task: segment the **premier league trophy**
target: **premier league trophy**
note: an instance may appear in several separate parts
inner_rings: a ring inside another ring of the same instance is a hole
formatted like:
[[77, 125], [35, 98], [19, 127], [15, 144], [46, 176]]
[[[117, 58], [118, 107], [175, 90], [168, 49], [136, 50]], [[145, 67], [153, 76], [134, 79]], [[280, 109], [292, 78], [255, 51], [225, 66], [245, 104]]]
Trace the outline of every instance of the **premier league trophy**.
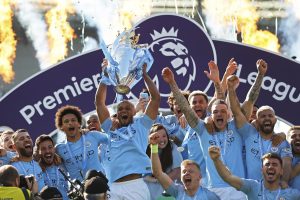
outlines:
[[112, 45], [108, 49], [105, 43], [101, 38], [100, 42], [100, 46], [109, 64], [104, 70], [102, 74], [101, 82], [107, 85], [113, 85], [114, 89], [117, 94], [124, 95], [129, 93], [131, 88], [141, 79], [143, 71], [143, 65], [147, 63], [147, 71], [150, 69], [153, 63], [153, 58], [146, 46], [147, 45], [138, 45], [139, 35], [135, 35], [133, 30], [125, 30], [118, 36]]

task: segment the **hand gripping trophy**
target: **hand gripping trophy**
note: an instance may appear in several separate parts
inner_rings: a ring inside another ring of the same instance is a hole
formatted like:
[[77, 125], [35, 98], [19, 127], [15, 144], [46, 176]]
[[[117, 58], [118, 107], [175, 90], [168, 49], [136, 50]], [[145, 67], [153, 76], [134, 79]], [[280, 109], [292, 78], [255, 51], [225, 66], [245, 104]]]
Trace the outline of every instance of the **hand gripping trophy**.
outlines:
[[142, 76], [142, 72], [143, 64], [146, 63], [148, 72], [153, 63], [153, 58], [146, 45], [138, 45], [139, 35], [135, 35], [133, 29], [123, 31], [116, 39], [112, 45], [108, 49], [105, 43], [101, 38], [100, 42], [100, 46], [109, 64], [104, 70], [102, 74], [102, 78], [101, 82], [107, 85], [113, 85], [116, 93], [119, 94], [124, 95], [129, 93], [131, 88], [140, 80]]

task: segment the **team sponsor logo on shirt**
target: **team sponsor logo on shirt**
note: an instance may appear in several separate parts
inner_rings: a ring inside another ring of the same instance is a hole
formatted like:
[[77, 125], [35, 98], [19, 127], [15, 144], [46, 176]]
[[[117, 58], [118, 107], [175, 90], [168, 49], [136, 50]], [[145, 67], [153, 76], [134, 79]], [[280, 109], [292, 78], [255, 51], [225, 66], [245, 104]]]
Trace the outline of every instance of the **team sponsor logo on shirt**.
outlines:
[[227, 134], [230, 138], [233, 134], [233, 130], [228, 130], [227, 133]]
[[85, 145], [88, 149], [91, 145], [91, 142], [87, 141], [86, 140]]
[[271, 150], [271, 152], [277, 152], [278, 150], [278, 148], [276, 147], [272, 147]]
[[291, 153], [291, 151], [292, 153], [291, 148], [285, 148], [284, 147], [283, 152], [287, 153]]
[[254, 156], [260, 159], [259, 150], [255, 149], [256, 148], [251, 148], [251, 153], [255, 155]]

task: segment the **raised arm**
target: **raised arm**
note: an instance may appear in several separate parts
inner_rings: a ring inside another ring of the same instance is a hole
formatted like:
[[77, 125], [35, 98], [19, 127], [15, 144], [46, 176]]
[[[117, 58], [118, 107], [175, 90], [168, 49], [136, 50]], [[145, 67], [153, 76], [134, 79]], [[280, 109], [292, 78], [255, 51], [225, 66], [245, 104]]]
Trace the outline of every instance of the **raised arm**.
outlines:
[[[104, 84], [100, 82], [100, 83], [97, 90], [95, 97], [95, 105], [96, 109], [99, 119], [100, 123], [102, 124], [106, 119], [110, 117], [109, 111], [105, 103], [106, 99], [107, 91], [107, 86]], [[102, 65], [102, 71], [108, 65], [108, 61], [105, 59], [104, 58]]]
[[241, 110], [240, 103], [236, 94], [236, 92], [235, 90], [239, 83], [239, 79], [236, 75], [232, 75], [227, 78], [227, 84], [228, 94], [230, 105], [230, 107], [232, 111], [237, 128], [241, 128], [247, 121], [246, 117], [244, 115]]
[[224, 74], [222, 78], [221, 85], [222, 89], [224, 93], [225, 94], [227, 90], [227, 85], [226, 83], [227, 79], [229, 76], [234, 74], [237, 69], [237, 64], [235, 60], [233, 59], [235, 58], [231, 58], [228, 63], [228, 65]]
[[210, 61], [208, 64], [210, 72], [206, 71], [204, 71], [204, 72], [208, 78], [212, 81], [213, 81], [215, 89], [215, 94], [214, 96], [218, 99], [225, 99], [225, 95], [222, 88], [221, 83], [219, 76], [219, 69], [217, 65], [214, 61]]
[[207, 110], [210, 114], [211, 112], [211, 108], [214, 102], [218, 99], [225, 99], [225, 94], [220, 81], [219, 74], [219, 69], [217, 65], [214, 61], [210, 61], [208, 64], [210, 72], [206, 71], [204, 71], [204, 72], [209, 79], [214, 83], [215, 92], [213, 97], [211, 99], [208, 104]]
[[247, 120], [249, 119], [252, 113], [252, 110], [254, 105], [258, 98], [260, 91], [263, 79], [266, 73], [268, 66], [266, 62], [264, 60], [260, 59], [256, 62], [258, 73], [254, 83], [248, 92], [245, 100], [242, 105], [242, 111], [244, 114]]
[[151, 156], [152, 172], [153, 174], [165, 190], [168, 189], [173, 182], [171, 178], [165, 173], [162, 170], [161, 164], [158, 153], [158, 145], [159, 139], [158, 132], [153, 132], [149, 137], [149, 141], [151, 148]]
[[173, 93], [176, 100], [176, 102], [180, 108], [180, 109], [185, 116], [187, 121], [192, 129], [193, 128], [198, 124], [198, 117], [194, 111], [190, 106], [188, 102], [178, 87], [177, 83], [175, 81], [173, 72], [167, 67], [162, 70], [162, 76], [165, 82], [169, 84], [170, 88]]
[[230, 185], [238, 190], [241, 188], [243, 183], [242, 182], [241, 178], [240, 178], [236, 176], [232, 175], [228, 168], [226, 167], [220, 159], [220, 151], [219, 147], [215, 146], [210, 146], [209, 149], [209, 154], [214, 163], [215, 166], [218, 173], [222, 179]]
[[145, 114], [149, 116], [152, 120], [155, 120], [158, 114], [158, 111], [160, 103], [160, 94], [154, 83], [147, 73], [146, 70], [146, 64], [144, 64], [143, 69], [143, 76], [145, 84], [150, 94], [150, 99], [147, 107], [145, 111]]
[[300, 175], [300, 163], [299, 163], [295, 165], [292, 169], [290, 176], [290, 180], [294, 178], [295, 178], [295, 177]]
[[282, 160], [283, 165], [283, 169], [282, 182], [283, 180], [286, 184], [286, 186], [288, 186], [288, 182], [289, 182], [292, 170], [292, 158], [290, 157], [283, 157]]

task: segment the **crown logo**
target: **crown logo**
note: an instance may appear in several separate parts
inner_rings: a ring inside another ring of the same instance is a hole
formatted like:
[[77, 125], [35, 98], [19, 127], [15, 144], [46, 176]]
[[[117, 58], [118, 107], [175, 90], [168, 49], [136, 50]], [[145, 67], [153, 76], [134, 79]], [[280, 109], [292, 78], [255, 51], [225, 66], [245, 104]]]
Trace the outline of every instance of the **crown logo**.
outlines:
[[178, 29], [176, 30], [175, 31], [173, 26], [169, 31], [165, 31], [167, 30], [163, 27], [161, 33], [160, 33], [155, 30], [154, 29], [154, 34], [150, 34], [153, 40], [153, 41], [157, 40], [161, 38], [168, 37], [177, 37]]

